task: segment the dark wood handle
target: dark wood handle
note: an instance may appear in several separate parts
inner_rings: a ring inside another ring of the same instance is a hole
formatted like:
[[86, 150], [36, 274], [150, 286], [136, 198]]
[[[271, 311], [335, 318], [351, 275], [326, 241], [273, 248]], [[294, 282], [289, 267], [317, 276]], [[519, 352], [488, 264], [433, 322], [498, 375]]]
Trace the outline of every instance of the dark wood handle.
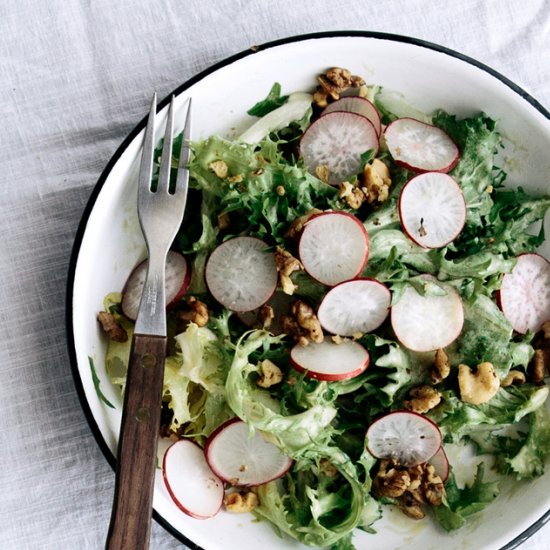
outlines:
[[149, 548], [153, 493], [162, 399], [162, 394], [166, 341], [166, 337], [135, 335], [132, 344], [124, 400], [124, 406], [118, 447], [114, 502], [106, 546], [106, 550], [145, 550]]

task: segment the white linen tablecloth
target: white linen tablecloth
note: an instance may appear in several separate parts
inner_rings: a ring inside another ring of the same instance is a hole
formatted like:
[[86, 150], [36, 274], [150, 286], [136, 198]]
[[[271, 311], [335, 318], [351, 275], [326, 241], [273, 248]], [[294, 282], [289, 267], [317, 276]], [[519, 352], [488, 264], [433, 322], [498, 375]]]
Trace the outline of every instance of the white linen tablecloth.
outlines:
[[[146, 113], [151, 90], [156, 89], [160, 97], [208, 66], [255, 44], [302, 33], [333, 30], [371, 30], [408, 35], [441, 44], [487, 63], [535, 96], [546, 108], [550, 108], [550, 2], [546, 0], [463, 0], [457, 3], [440, 0], [306, 0], [301, 2], [294, 0], [124, 0], [1, 0], [0, 7], [0, 317], [2, 340], [0, 357], [0, 550], [103, 548], [110, 512], [115, 477], [89, 430], [73, 384], [67, 349], [65, 322], [65, 295], [70, 254], [76, 229], [92, 189], [104, 167], [126, 135]], [[152, 549], [183, 548], [181, 544], [155, 523], [152, 538]], [[522, 549], [550, 549], [550, 524], [522, 545]]]

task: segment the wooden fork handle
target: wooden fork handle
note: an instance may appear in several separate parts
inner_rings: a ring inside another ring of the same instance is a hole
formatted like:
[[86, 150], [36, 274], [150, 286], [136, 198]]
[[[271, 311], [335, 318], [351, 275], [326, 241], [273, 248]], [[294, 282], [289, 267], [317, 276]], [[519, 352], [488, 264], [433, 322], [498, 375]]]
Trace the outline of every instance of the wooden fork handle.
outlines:
[[164, 365], [166, 350], [166, 337], [156, 336], [134, 335], [130, 355], [130, 359], [125, 390], [123, 413], [118, 447], [114, 501], [105, 550], [145, 550], [149, 548], [153, 493], [162, 400]]

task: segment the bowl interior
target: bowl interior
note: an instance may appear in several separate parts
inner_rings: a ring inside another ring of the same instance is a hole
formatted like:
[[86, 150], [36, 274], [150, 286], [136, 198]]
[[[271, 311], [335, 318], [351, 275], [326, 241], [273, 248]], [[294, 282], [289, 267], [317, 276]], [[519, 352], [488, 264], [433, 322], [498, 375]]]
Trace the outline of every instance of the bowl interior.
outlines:
[[[216, 134], [233, 137], [253, 121], [245, 110], [265, 96], [274, 82], [280, 82], [284, 93], [315, 88], [315, 76], [332, 66], [342, 66], [389, 91], [400, 94], [418, 110], [429, 112], [439, 107], [463, 117], [482, 111], [499, 120], [506, 142], [506, 148], [499, 159], [509, 174], [508, 182], [539, 193], [550, 192], [547, 175], [550, 171], [550, 122], [545, 114], [506, 82], [479, 65], [428, 45], [378, 36], [337, 36], [300, 39], [273, 46], [229, 62], [179, 90], [178, 105], [182, 107], [188, 97], [193, 97], [194, 139]], [[84, 406], [89, 409], [97, 426], [97, 434], [114, 456], [120, 422], [122, 404], [118, 391], [109, 384], [103, 361], [105, 346], [96, 321], [96, 314], [102, 308], [104, 295], [121, 289], [131, 269], [146, 254], [135, 211], [138, 161], [142, 132], [118, 151], [110, 170], [105, 172], [99, 184], [100, 188], [84, 228], [74, 268], [72, 319], [77, 375], [83, 389]], [[503, 488], [501, 497], [485, 511], [473, 518], [463, 529], [449, 536], [429, 521], [415, 522], [394, 511], [386, 510], [383, 520], [376, 523], [377, 534], [357, 533], [354, 541], [358, 548], [373, 547], [384, 550], [415, 546], [430, 550], [444, 546], [449, 550], [463, 548], [500, 548], [516, 538], [544, 515], [550, 507], [550, 498], [546, 489], [550, 480], [549, 472], [543, 478]], [[264, 549], [302, 547], [292, 541], [280, 539], [269, 525], [255, 522], [252, 516], [221, 514], [207, 521], [194, 520], [181, 513], [168, 497], [161, 476], [156, 475], [155, 510], [171, 528], [201, 547], [223, 550], [229, 541], [238, 539], [241, 550], [256, 549], [260, 543]], [[103, 393], [115, 405], [115, 409], [108, 408], [99, 400], [93, 381], [88, 358], [93, 360]], [[550, 242], [546, 242], [542, 252], [550, 258]], [[550, 234], [550, 220], [547, 215], [546, 234]]]

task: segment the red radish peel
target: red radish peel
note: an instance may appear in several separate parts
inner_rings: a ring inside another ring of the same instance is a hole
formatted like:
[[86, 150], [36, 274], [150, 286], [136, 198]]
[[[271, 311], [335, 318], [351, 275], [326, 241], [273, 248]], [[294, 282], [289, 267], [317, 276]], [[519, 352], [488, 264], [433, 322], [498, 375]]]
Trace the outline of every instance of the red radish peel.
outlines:
[[[187, 261], [183, 255], [173, 251], [169, 251], [167, 255], [165, 273], [165, 287], [166, 303], [167, 307], [176, 302], [185, 294], [190, 283], [191, 273]], [[147, 259], [136, 266], [130, 275], [125, 284], [122, 294], [122, 301], [121, 305], [124, 315], [130, 319], [135, 320], [137, 316], [146, 276], [148, 264]]]
[[162, 469], [164, 481], [168, 491], [175, 504], [185, 513], [197, 519], [206, 519], [215, 515], [221, 508], [224, 496], [224, 484], [212, 471], [207, 463], [202, 449], [192, 441], [183, 439], [178, 441], [169, 447], [164, 456]]
[[304, 372], [308, 376], [318, 380], [333, 381], [349, 379], [359, 375], [368, 367], [370, 357], [366, 349], [357, 342], [349, 340], [338, 343], [328, 340], [318, 343], [313, 342], [305, 346], [297, 344], [291, 349], [290, 358], [293, 365], [297, 370]]
[[280, 477], [286, 473], [292, 464], [292, 460], [280, 451], [274, 444], [270, 442], [257, 430], [251, 431], [250, 426], [238, 418], [234, 418], [219, 426], [209, 437], [205, 446], [205, 456], [210, 467], [220, 478], [234, 486], [254, 486], [266, 483]]
[[[464, 321], [464, 315], [462, 301], [458, 293], [452, 286], [439, 282], [429, 275], [422, 275], [415, 280], [426, 285], [426, 294], [422, 295], [411, 285], [407, 287], [396, 304], [392, 305], [391, 318], [392, 327], [400, 342], [409, 349], [420, 352], [431, 351], [446, 347], [458, 337], [462, 329]], [[438, 293], [431, 291], [428, 287], [433, 284], [437, 286]]]
[[388, 125], [384, 133], [387, 146], [394, 160], [399, 164], [411, 170], [419, 172], [434, 171], [447, 173], [455, 167], [459, 159], [460, 153], [458, 148], [446, 132], [437, 127], [412, 118], [400, 118]]
[[326, 166], [329, 172], [328, 183], [332, 185], [337, 185], [354, 175], [358, 174], [362, 165], [361, 155], [369, 150], [378, 151], [379, 145], [378, 135], [372, 122], [363, 116], [349, 112], [332, 112], [320, 117], [309, 127], [301, 138], [300, 147], [300, 153], [309, 172], [314, 175], [317, 167]]
[[420, 414], [408, 411], [396, 411], [385, 415], [374, 421], [367, 430], [367, 447], [370, 453], [377, 458], [394, 459], [401, 465], [408, 467], [423, 463], [427, 461], [434, 456], [441, 446], [442, 440], [441, 432], [435, 423]]
[[454, 179], [448, 175], [436, 172], [428, 172], [412, 178], [403, 188], [400, 194], [398, 207], [401, 224], [406, 234], [417, 244], [426, 248], [439, 248], [448, 244], [456, 238], [462, 230], [466, 221], [466, 205], [462, 191]]
[[317, 315], [322, 327], [329, 332], [343, 336], [353, 336], [358, 333], [368, 333], [379, 327], [384, 321], [388, 315], [391, 302], [391, 293], [385, 285], [373, 279], [359, 279], [341, 283], [334, 287], [326, 294], [319, 307]]
[[545, 321], [550, 320], [550, 262], [541, 255], [534, 253], [527, 253], [519, 256], [511, 273], [504, 275], [499, 293], [499, 302], [504, 315], [512, 325], [513, 329], [522, 334], [529, 331], [537, 332]]
[[313, 278], [322, 283], [331, 286], [356, 277], [364, 267], [367, 261], [369, 249], [369, 243], [367, 233], [363, 225], [356, 217], [346, 213], [339, 212], [328, 212], [312, 217], [306, 224], [299, 242], [299, 255], [304, 268]]
[[267, 251], [268, 245], [260, 239], [249, 237], [236, 237], [222, 243], [213, 251], [208, 260], [205, 271], [206, 282], [212, 295], [219, 302], [228, 309], [239, 312], [251, 311], [263, 305], [272, 295], [276, 288], [278, 276], [273, 253]]

